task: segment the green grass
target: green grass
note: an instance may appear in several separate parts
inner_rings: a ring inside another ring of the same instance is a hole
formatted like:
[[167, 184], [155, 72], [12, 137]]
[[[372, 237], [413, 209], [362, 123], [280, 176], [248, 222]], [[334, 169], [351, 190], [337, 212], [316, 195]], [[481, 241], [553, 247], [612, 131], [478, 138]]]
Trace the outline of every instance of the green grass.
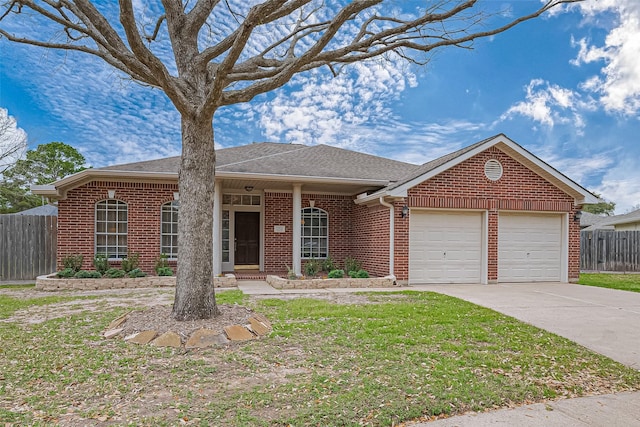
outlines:
[[94, 299], [98, 297], [94, 297], [52, 296], [27, 299], [17, 298], [4, 295], [0, 295], [0, 319], [5, 319], [11, 316], [15, 311], [35, 306], [42, 306], [57, 303], [77, 300], [90, 299]]
[[14, 290], [33, 289], [35, 286], [35, 284], [2, 284], [1, 286], [0, 284], [0, 289], [10, 289]]
[[579, 284], [613, 289], [623, 290], [636, 292], [640, 292], [640, 274], [602, 274], [590, 273], [588, 274], [580, 274]]
[[[388, 426], [427, 415], [452, 414], [566, 396], [640, 389], [640, 373], [589, 351], [569, 341], [484, 308], [444, 295], [414, 292], [367, 294], [370, 304], [339, 304], [315, 299], [253, 300], [238, 291], [218, 292], [218, 303], [244, 304], [267, 316], [273, 322], [274, 332], [261, 340], [196, 351], [173, 350], [127, 344], [120, 340], [105, 340], [99, 336], [109, 322], [127, 310], [123, 307], [99, 313], [89, 311], [33, 325], [0, 323], [0, 367], [0, 421], [22, 425], [93, 424], [103, 420], [115, 425], [178, 425], [185, 420], [197, 425], [270, 426], [356, 426], [361, 425]], [[22, 300], [32, 304], [45, 304], [42, 299]]]

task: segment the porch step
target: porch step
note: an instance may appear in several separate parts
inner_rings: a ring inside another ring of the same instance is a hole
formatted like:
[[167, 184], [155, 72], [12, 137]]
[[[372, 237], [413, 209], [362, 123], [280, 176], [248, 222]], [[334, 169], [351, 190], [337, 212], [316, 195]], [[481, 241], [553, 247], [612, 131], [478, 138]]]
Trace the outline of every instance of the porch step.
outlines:
[[268, 275], [277, 275], [282, 277], [286, 277], [286, 272], [270, 272], [248, 271], [243, 271], [234, 271], [233, 273], [237, 280], [257, 280], [264, 281]]

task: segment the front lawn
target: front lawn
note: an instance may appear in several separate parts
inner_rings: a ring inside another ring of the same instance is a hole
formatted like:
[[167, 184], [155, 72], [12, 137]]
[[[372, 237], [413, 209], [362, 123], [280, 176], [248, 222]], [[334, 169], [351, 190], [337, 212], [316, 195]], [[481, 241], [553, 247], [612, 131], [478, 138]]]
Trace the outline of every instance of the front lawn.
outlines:
[[584, 285], [615, 289], [637, 292], [640, 292], [640, 274], [608, 274], [591, 273], [587, 274], [580, 274], [580, 278], [578, 283]]
[[[389, 426], [417, 418], [496, 408], [548, 399], [640, 389], [640, 373], [557, 336], [479, 306], [439, 294], [414, 292], [344, 295], [337, 301], [303, 298], [287, 300], [250, 298], [235, 290], [217, 294], [220, 303], [241, 303], [265, 315], [273, 322], [274, 332], [264, 339], [218, 348], [188, 351], [127, 344], [120, 340], [105, 340], [100, 336], [106, 325], [126, 310], [105, 304], [102, 311], [88, 310], [34, 324], [19, 321], [26, 300], [40, 305], [31, 309], [40, 310], [45, 299], [21, 299], [20, 304], [4, 299], [16, 312], [7, 309], [5, 322], [0, 323], [0, 367], [0, 421], [22, 425], [79, 425], [100, 423], [145, 425], [324, 426]], [[101, 295], [112, 304], [117, 295]]]

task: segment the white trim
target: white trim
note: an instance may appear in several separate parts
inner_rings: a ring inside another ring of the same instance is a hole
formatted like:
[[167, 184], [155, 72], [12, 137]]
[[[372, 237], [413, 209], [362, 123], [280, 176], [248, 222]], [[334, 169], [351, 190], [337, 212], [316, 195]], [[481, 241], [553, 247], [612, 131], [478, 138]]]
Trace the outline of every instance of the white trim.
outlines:
[[562, 235], [561, 248], [562, 251], [561, 256], [561, 282], [565, 283], [569, 282], [568, 272], [569, 268], [569, 257], [570, 221], [574, 220], [570, 213], [565, 213], [562, 217], [562, 226], [561, 231]]
[[292, 223], [292, 236], [293, 234], [292, 251], [293, 269], [296, 275], [301, 275], [301, 268], [302, 263], [301, 258], [301, 221], [302, 199], [302, 184], [293, 184]]
[[488, 285], [488, 244], [489, 214], [489, 210], [484, 210], [482, 214], [482, 233], [481, 240], [482, 238], [481, 249], [482, 250], [481, 257], [481, 284]]
[[214, 200], [213, 223], [213, 271], [215, 277], [223, 272], [222, 266], [222, 199], [222, 182], [216, 179], [214, 185]]

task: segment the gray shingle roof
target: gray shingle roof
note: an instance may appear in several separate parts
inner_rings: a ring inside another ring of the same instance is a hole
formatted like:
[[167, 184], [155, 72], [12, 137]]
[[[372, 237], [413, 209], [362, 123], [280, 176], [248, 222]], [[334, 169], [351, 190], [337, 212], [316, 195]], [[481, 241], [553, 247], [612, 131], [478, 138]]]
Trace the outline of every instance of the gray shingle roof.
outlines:
[[630, 223], [640, 222], [640, 209], [628, 213], [620, 215], [616, 215], [611, 217], [609, 217], [607, 221], [603, 222], [603, 224], [608, 225], [614, 225]]
[[611, 229], [614, 227], [603, 225], [612, 217], [598, 215], [588, 212], [583, 211], [580, 218], [580, 224], [581, 228], [588, 230], [601, 229]]
[[[324, 145], [307, 146], [298, 144], [264, 143], [252, 143], [254, 144], [216, 150], [216, 171], [257, 174], [291, 175], [298, 176], [344, 178], [349, 179], [370, 179], [395, 181], [415, 170], [418, 166], [411, 164], [353, 151]], [[162, 159], [104, 167], [97, 170], [111, 171], [154, 172], [178, 173], [181, 157], [171, 157]]]
[[44, 205], [36, 207], [19, 212], [18, 212], [13, 215], [23, 215], [44, 216], [58, 216], [58, 210], [57, 206], [49, 204]]
[[392, 190], [422, 175], [427, 173], [436, 168], [466, 153], [483, 144], [487, 141], [491, 140], [502, 134], [498, 134], [456, 151], [448, 154], [419, 166], [418, 166], [409, 172], [394, 184], [388, 186], [385, 190]]

